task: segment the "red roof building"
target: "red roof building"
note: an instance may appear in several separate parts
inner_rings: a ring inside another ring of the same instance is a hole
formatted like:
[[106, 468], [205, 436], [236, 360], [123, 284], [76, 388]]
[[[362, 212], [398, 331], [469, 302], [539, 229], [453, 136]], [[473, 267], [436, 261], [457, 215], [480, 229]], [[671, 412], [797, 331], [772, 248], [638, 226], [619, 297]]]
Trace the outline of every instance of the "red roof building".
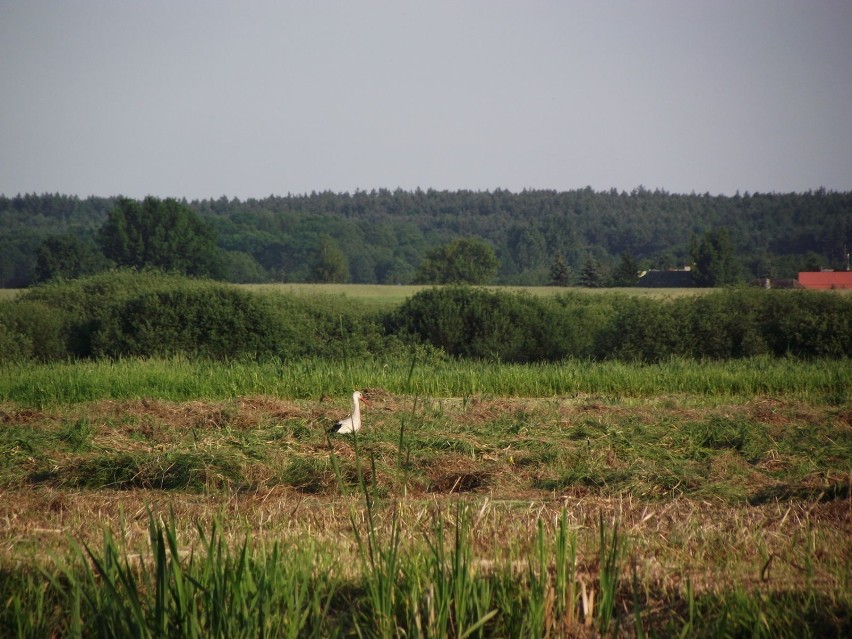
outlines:
[[810, 289], [852, 289], [852, 271], [823, 271], [819, 272], [799, 272], [798, 276], [798, 280], [802, 287]]

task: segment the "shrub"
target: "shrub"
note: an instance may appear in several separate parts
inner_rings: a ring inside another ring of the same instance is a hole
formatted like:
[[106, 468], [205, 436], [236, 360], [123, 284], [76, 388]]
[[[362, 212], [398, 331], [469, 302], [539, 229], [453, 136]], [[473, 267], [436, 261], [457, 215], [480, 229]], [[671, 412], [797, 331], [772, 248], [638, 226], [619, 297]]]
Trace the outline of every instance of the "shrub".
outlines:
[[767, 353], [769, 348], [764, 337], [761, 318], [766, 299], [766, 292], [762, 290], [727, 290], [703, 296], [683, 298], [674, 303], [680, 307], [681, 316], [687, 318], [689, 347], [685, 354], [696, 357], [717, 359], [747, 357]]
[[718, 358], [737, 358], [763, 354], [772, 354], [778, 356], [792, 355], [798, 357], [852, 357], [852, 331], [849, 323], [852, 312], [852, 297], [817, 291], [768, 291], [757, 289], [731, 289], [693, 298], [683, 298], [674, 303], [683, 318], [687, 318], [689, 345], [683, 354], [699, 357]]
[[92, 335], [92, 352], [95, 357], [139, 356], [167, 356], [177, 354], [223, 359], [244, 356], [257, 357], [269, 351], [278, 352], [276, 328], [272, 317], [251, 293], [211, 283], [148, 293], [115, 305], [101, 318], [98, 326]]
[[541, 335], [536, 335], [535, 306], [530, 299], [465, 287], [450, 287], [425, 290], [413, 296], [388, 318], [387, 328], [390, 333], [401, 333], [442, 349], [452, 356], [497, 359], [505, 361], [525, 361], [548, 358], [542, 349]]
[[4, 317], [5, 313], [5, 308], [0, 308], [0, 362], [21, 360], [30, 357], [30, 342], [25, 335], [18, 331], [16, 327], [8, 323], [8, 319]]
[[185, 277], [168, 275], [156, 270], [138, 271], [122, 269], [102, 273], [89, 277], [72, 280], [56, 280], [33, 287], [22, 294], [15, 303], [37, 302], [49, 307], [54, 315], [60, 316], [66, 350], [61, 357], [88, 357], [92, 355], [91, 335], [98, 328], [101, 318], [106, 315], [118, 304], [148, 292], [166, 290], [186, 285], [194, 280]]
[[852, 297], [846, 295], [814, 291], [778, 291], [776, 295], [767, 298], [762, 319], [765, 339], [774, 354], [781, 356], [789, 354], [800, 357], [852, 357], [852, 327], [849, 322], [852, 315]]
[[326, 295], [295, 295], [275, 293], [269, 293], [258, 296], [280, 330], [279, 352], [275, 354], [282, 359], [313, 357], [338, 360], [386, 350], [386, 340], [382, 333], [379, 319], [355, 301], [341, 297]]
[[549, 299], [532, 297], [524, 294], [510, 294], [475, 288], [450, 287], [425, 290], [412, 297], [387, 319], [386, 329], [389, 333], [402, 335], [443, 350], [452, 356], [491, 359], [509, 362], [555, 361], [568, 357], [587, 357], [592, 354], [597, 324], [604, 314], [600, 302], [589, 303], [590, 296], [567, 295]]
[[669, 301], [618, 294], [596, 295], [569, 293], [548, 299], [461, 287], [424, 290], [411, 298], [387, 318], [386, 331], [437, 347], [456, 357], [487, 358], [510, 362], [555, 361], [568, 357], [655, 362], [677, 356], [719, 359], [748, 357], [762, 354], [841, 357], [852, 357], [852, 297], [825, 293], [731, 289]]
[[0, 306], [0, 356], [4, 359], [33, 358], [44, 361], [67, 357], [67, 329], [63, 317], [46, 304], [21, 298]]
[[688, 343], [688, 334], [680, 308], [669, 303], [649, 299], [625, 296], [619, 299], [615, 305], [609, 322], [601, 329], [597, 339], [596, 352], [598, 358], [603, 359], [607, 358], [648, 362], [656, 362], [684, 352]]
[[[231, 285], [148, 271], [138, 272], [123, 270], [67, 282], [53, 282], [33, 288], [8, 306], [19, 316], [33, 303], [45, 311], [40, 315], [56, 323], [63, 346], [45, 357], [98, 357], [183, 355], [219, 359], [241, 357], [277, 357], [283, 359], [302, 357], [340, 358], [378, 350], [385, 344], [377, 319], [355, 303], [331, 296], [310, 296], [253, 292]], [[9, 357], [31, 356], [31, 338], [18, 348], [18, 324], [0, 321], [0, 354]]]
[[545, 318], [546, 324], [545, 329], [551, 338], [557, 342], [556, 351], [563, 353], [565, 357], [587, 359], [595, 357], [597, 345], [602, 328], [606, 326], [614, 315], [616, 307], [625, 296], [616, 294], [598, 295], [572, 292], [556, 296], [553, 300], [554, 307], [549, 317]]
[[852, 356], [852, 296], [823, 292], [734, 289], [664, 301], [621, 294], [591, 295], [574, 291], [547, 298], [468, 287], [448, 287], [423, 290], [383, 317], [345, 296], [253, 292], [233, 285], [150, 272], [116, 271], [68, 282], [49, 282], [0, 305], [0, 358], [53, 360], [66, 358], [180, 355], [218, 359], [274, 357], [283, 360], [310, 358], [344, 360], [372, 353], [397, 353], [412, 344], [437, 349], [451, 356], [515, 362], [558, 361], [565, 358], [616, 359], [655, 362], [674, 356], [723, 359], [763, 354], [842, 358]]

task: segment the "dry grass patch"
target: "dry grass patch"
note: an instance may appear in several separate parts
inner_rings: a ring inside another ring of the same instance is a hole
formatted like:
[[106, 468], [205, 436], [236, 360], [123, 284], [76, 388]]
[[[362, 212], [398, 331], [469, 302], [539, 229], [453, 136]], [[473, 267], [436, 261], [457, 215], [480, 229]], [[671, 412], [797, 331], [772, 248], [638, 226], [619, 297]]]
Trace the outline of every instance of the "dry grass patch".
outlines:
[[[661, 503], [629, 497], [605, 497], [598, 495], [564, 495], [547, 499], [527, 497], [500, 499], [480, 494], [448, 492], [381, 501], [375, 520], [382, 536], [390, 529], [393, 512], [399, 520], [405, 540], [419, 544], [437, 514], [452, 524], [457, 503], [466, 504], [472, 517], [471, 538], [478, 557], [496, 559], [510, 548], [521, 557], [530, 549], [540, 522], [552, 533], [563, 510], [572, 529], [577, 530], [587, 554], [592, 555], [600, 517], [617, 522], [629, 541], [631, 557], [649, 569], [644, 576], [659, 581], [660, 587], [676, 588], [688, 578], [700, 589], [715, 591], [736, 583], [754, 586], [793, 587], [805, 577], [817, 583], [844, 586], [836, 580], [848, 574], [852, 534], [852, 505], [848, 498], [811, 502], [777, 502], [743, 508], [721, 503], [681, 498]], [[146, 544], [149, 510], [158, 517], [173, 518], [190, 546], [197, 533], [196, 524], [204, 528], [217, 519], [227, 537], [236, 541], [249, 534], [255, 541], [310, 538], [321, 544], [335, 544], [342, 560], [355, 549], [350, 517], [363, 524], [366, 516], [361, 495], [339, 496], [306, 494], [280, 485], [263, 492], [198, 494], [154, 490], [84, 491], [49, 487], [1, 492], [5, 512], [0, 561], [6, 566], [61, 550], [73, 539], [96, 544], [104, 528], [120, 530], [129, 548]], [[763, 570], [770, 555], [775, 557], [767, 570]]]

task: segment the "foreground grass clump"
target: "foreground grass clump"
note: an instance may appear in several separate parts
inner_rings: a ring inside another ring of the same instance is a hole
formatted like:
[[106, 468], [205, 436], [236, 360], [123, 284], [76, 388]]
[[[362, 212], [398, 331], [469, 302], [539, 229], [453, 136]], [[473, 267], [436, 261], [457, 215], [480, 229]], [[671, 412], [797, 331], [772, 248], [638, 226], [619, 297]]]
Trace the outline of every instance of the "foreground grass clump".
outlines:
[[[55, 634], [82, 637], [236, 637], [355, 636], [368, 637], [643, 636], [650, 635], [710, 637], [725, 636], [844, 636], [852, 624], [852, 598], [835, 583], [827, 590], [809, 582], [791, 590], [772, 584], [764, 564], [765, 587], [756, 591], [737, 588], [698, 589], [691, 583], [657, 578], [638, 558], [631, 536], [600, 514], [590, 535], [571, 523], [564, 509], [551, 520], [539, 519], [524, 548], [513, 539], [498, 553], [480, 553], [472, 529], [483, 515], [457, 502], [450, 510], [437, 510], [418, 532], [411, 530], [393, 504], [380, 505], [370, 499], [369, 487], [363, 486], [367, 507], [350, 511], [351, 534], [358, 541], [355, 564], [342, 560], [335, 548], [311, 541], [259, 543], [246, 538], [230, 543], [217, 522], [196, 528], [194, 542], [181, 541], [174, 520], [164, 523], [149, 513], [147, 542], [135, 553], [107, 529], [101, 543], [71, 551], [40, 577], [28, 571], [7, 572], [3, 580], [0, 628], [6, 636], [37, 637]], [[414, 532], [416, 537], [403, 545], [402, 538]]]
[[78, 488], [111, 488], [124, 490], [137, 488], [171, 490], [199, 490], [241, 485], [240, 466], [226, 456], [184, 451], [179, 452], [167, 451], [163, 452], [105, 454], [77, 459], [61, 470], [57, 467], [32, 473], [30, 477], [32, 482], [51, 482], [57, 485]]
[[199, 529], [199, 542], [188, 556], [179, 544], [174, 527], [150, 518], [149, 543], [142, 554], [133, 555], [107, 530], [99, 548], [81, 548], [48, 574], [47, 584], [30, 573], [10, 575], [4, 599], [8, 602], [2, 612], [0, 626], [5, 636], [38, 637], [58, 634], [79, 637], [265, 637], [328, 636], [326, 615], [334, 587], [327, 568], [320, 563], [327, 556], [304, 548], [290, 546], [285, 549], [274, 543], [269, 549], [251, 544], [247, 539], [236, 549], [227, 546], [215, 524], [208, 533]]

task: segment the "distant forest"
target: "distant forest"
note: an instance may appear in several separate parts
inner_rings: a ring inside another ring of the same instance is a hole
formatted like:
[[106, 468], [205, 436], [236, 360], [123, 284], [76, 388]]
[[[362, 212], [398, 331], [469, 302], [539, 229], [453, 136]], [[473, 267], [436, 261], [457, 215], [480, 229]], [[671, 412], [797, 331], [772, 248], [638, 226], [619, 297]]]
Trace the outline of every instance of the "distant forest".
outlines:
[[[799, 270], [846, 269], [852, 238], [852, 192], [814, 191], [784, 194], [687, 195], [641, 189], [597, 192], [590, 188], [568, 191], [531, 190], [515, 193], [504, 190], [488, 191], [385, 190], [278, 196], [245, 200], [222, 198], [181, 202], [212, 229], [221, 260], [220, 278], [232, 282], [302, 282], [323, 280], [317, 264], [332, 253], [344, 263], [335, 276], [354, 283], [406, 284], [415, 281], [420, 265], [440, 248], [460, 239], [475, 239], [490, 245], [498, 261], [494, 284], [544, 285], [553, 283], [554, 266], [559, 263], [569, 283], [581, 283], [591, 264], [599, 271], [598, 283], [617, 281], [607, 277], [627, 265], [641, 270], [678, 268], [691, 263], [700, 238], [725, 230], [740, 282], [759, 277], [794, 278]], [[40, 250], [64, 238], [98, 253], [97, 237], [119, 199], [98, 197], [81, 198], [57, 194], [0, 196], [0, 286], [20, 288], [39, 280], [36, 260]], [[109, 261], [101, 254], [90, 270], [109, 268]]]

